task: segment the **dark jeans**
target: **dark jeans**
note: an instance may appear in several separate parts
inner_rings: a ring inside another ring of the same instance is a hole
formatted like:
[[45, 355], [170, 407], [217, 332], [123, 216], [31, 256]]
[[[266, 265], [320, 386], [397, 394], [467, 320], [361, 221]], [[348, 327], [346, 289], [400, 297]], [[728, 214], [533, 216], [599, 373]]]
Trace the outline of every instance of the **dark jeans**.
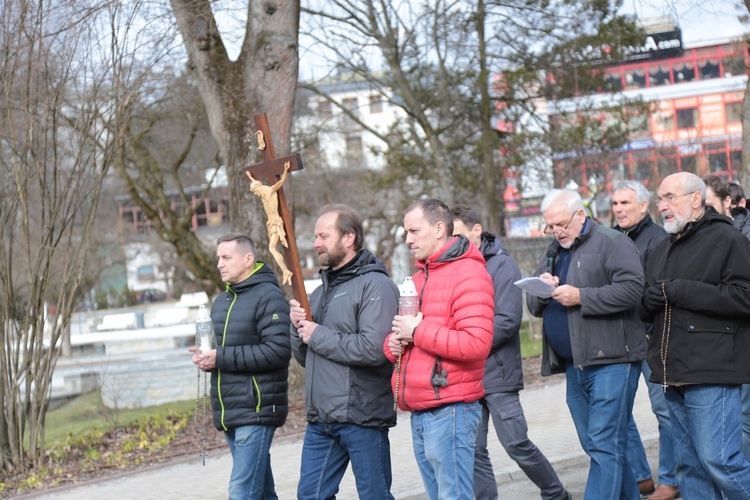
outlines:
[[553, 500], [563, 498], [565, 490], [549, 461], [528, 437], [527, 433], [528, 429], [518, 392], [509, 392], [488, 394], [480, 401], [482, 405], [482, 419], [479, 427], [474, 457], [474, 495], [477, 500], [494, 500], [498, 498], [498, 489], [487, 448], [487, 443], [490, 415], [499, 440], [509, 457], [514, 460], [530, 480], [540, 488], [542, 500]]

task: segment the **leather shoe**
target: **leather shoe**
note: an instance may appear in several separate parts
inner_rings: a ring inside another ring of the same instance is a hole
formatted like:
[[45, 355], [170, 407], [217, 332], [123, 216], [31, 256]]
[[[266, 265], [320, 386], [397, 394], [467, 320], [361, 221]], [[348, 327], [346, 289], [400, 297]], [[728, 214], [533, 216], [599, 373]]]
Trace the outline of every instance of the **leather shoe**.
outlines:
[[638, 482], [638, 487], [640, 495], [645, 496], [650, 495], [655, 492], [655, 485], [652, 478], [648, 478], [648, 479]]
[[680, 496], [679, 489], [676, 487], [670, 486], [663, 484], [659, 484], [655, 489], [653, 493], [649, 496], [649, 500], [674, 500]]

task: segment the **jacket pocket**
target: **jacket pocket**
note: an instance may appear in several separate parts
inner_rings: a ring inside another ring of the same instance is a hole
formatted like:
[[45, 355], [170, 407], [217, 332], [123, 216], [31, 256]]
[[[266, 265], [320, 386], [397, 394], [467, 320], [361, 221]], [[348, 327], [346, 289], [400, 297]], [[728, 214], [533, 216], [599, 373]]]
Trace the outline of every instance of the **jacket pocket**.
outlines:
[[724, 319], [688, 316], [687, 323], [689, 354], [689, 370], [696, 369], [713, 372], [724, 372], [733, 370], [734, 348], [734, 335], [738, 327], [736, 322]]

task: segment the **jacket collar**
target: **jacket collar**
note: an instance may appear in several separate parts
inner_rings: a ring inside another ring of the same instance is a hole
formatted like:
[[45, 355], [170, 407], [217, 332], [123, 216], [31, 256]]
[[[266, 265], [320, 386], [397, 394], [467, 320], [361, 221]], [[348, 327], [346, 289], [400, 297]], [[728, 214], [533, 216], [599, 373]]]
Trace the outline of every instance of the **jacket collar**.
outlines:
[[465, 236], [461, 235], [457, 235], [452, 237], [436, 252], [425, 260], [416, 262], [415, 265], [418, 269], [423, 269], [429, 265], [431, 270], [435, 265], [454, 261], [459, 259], [466, 255], [468, 257], [480, 259], [483, 264], [484, 259], [478, 249], [473, 246]]
[[710, 206], [705, 206], [703, 215], [689, 222], [681, 232], [677, 234], [671, 234], [671, 241], [674, 242], [675, 240], [679, 241], [689, 237], [704, 227], [714, 223], [722, 223], [731, 224], [731, 220], [729, 217], [719, 214]]
[[644, 218], [640, 221], [634, 226], [625, 230], [618, 225], [613, 228], [618, 231], [623, 233], [632, 239], [636, 239], [639, 234], [647, 228], [654, 224], [650, 214], [647, 213]]
[[[596, 221], [587, 216], [585, 220], [582, 228], [580, 233], [574, 240], [571, 246], [568, 250], [572, 250], [578, 247], [584, 243], [588, 239], [590, 235], [599, 225]], [[553, 240], [549, 247], [555, 249], [556, 252], [563, 248], [557, 240]]]

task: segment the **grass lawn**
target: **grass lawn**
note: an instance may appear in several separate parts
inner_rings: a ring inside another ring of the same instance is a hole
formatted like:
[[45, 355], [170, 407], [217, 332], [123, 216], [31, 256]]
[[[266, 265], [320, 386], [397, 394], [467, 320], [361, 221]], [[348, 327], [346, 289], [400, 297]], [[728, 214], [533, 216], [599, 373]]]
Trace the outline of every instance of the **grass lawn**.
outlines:
[[151, 417], [163, 415], [169, 411], [176, 413], [190, 412], [194, 409], [195, 401], [174, 402], [152, 407], [136, 409], [124, 409], [114, 410], [103, 407], [98, 390], [77, 397], [59, 407], [49, 411], [46, 417], [45, 440], [46, 444], [62, 441], [69, 436], [78, 436], [89, 430], [98, 430], [103, 431], [135, 421], [142, 421]]
[[520, 334], [521, 346], [521, 352], [522, 358], [524, 358], [540, 356], [542, 352], [542, 342], [541, 338], [537, 339], [532, 338], [532, 335], [527, 322], [523, 322], [521, 328]]

